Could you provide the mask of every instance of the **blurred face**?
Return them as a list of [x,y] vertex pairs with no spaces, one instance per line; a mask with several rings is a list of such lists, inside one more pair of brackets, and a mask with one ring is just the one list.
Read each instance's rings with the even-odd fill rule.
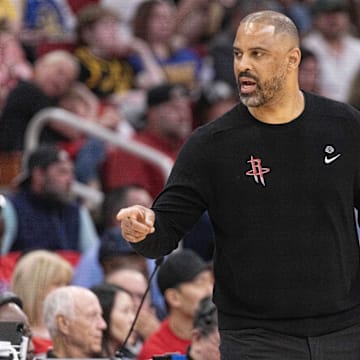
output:
[[253,107],[259,107],[266,104],[270,104],[284,94],[284,89],[286,84],[287,70],[287,58],[291,49],[290,41],[282,34],[274,35],[275,29],[272,25],[265,25],[252,22],[245,22],[239,26],[234,43],[234,72],[238,87],[240,99],[246,106]]
[[102,331],[106,328],[106,324],[102,317],[102,310],[98,300],[95,294],[86,291],[81,298],[77,299],[75,306],[75,314],[74,318],[68,318],[69,326],[68,324],[67,342],[72,348],[76,348],[80,352],[81,356],[90,358],[94,356],[94,354],[100,353],[102,348]]
[[319,30],[328,40],[335,39],[342,37],[345,33],[349,31],[350,23],[350,18],[348,13],[344,11],[332,11],[330,12],[326,12],[318,14],[315,19],[315,25]]
[[114,18],[110,17],[105,17],[95,23],[93,27],[89,32],[87,37],[87,41],[91,48],[94,49],[96,54],[103,56],[111,56],[114,52],[114,42],[116,42],[116,53],[118,54],[123,49],[125,55],[128,50],[128,43],[124,36],[121,36],[120,31],[120,25],[118,20]]
[[184,313],[187,316],[192,318],[197,308],[199,303],[204,297],[208,297],[212,295],[213,287],[213,276],[211,271],[206,270],[200,273],[190,282],[183,283],[178,286],[176,290],[178,294],[178,309]]
[[[147,282],[143,274],[137,271],[129,270],[121,270],[111,274],[107,277],[106,281],[110,283],[121,287],[125,289],[132,294],[133,301],[136,308],[139,306],[142,297],[146,290],[147,286]],[[150,302],[148,297],[144,303],[144,307],[150,307]]]
[[[134,303],[131,296],[125,292],[119,291],[116,296],[113,308],[110,317],[110,334],[113,340],[115,340],[119,345],[123,343],[130,329],[135,316]],[[129,342],[132,343],[132,339],[130,336]]]
[[77,76],[77,70],[75,65],[69,62],[65,61],[60,61],[48,63],[44,61],[35,66],[35,80],[37,83],[48,96],[53,97],[59,97],[63,95],[70,87],[76,78]]
[[187,97],[178,97],[180,98],[175,98],[165,103],[158,105],[155,110],[155,114],[157,121],[158,126],[158,130],[162,135],[165,138],[176,141],[183,140],[191,133],[192,127],[192,117],[189,102]]
[[150,42],[168,42],[172,34],[173,34],[175,10],[170,4],[165,2],[161,2],[153,7],[148,22],[148,37]]
[[52,164],[42,171],[42,194],[47,197],[60,201],[68,201],[70,195],[71,185],[74,177],[73,170],[73,165],[70,160],[64,160]]
[[312,57],[307,57],[307,58],[303,60],[300,64],[299,69],[299,80],[300,88],[306,91],[316,91],[318,83],[318,75],[319,71],[318,64],[316,59]]

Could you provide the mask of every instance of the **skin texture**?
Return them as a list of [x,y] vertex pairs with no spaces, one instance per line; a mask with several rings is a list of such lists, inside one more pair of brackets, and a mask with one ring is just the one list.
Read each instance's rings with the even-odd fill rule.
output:
[[101,352],[102,346],[102,331],[106,328],[106,324],[102,317],[102,309],[96,295],[86,288],[74,291],[74,317],[60,314],[56,318],[58,331],[57,336],[53,339],[54,345],[53,349],[57,357],[62,358],[90,358]]
[[[290,19],[279,13],[271,11],[263,11],[248,15],[240,22],[234,42],[234,73],[238,86],[240,99],[248,108],[250,113],[259,121],[270,124],[280,124],[290,122],[300,115],[304,108],[304,99],[298,85],[298,69],[301,57],[298,34],[295,26]],[[121,222],[122,236],[129,242],[138,242],[144,240],[147,235],[155,231],[154,227],[155,213],[151,210],[137,205],[121,210],[117,216],[117,220]]]

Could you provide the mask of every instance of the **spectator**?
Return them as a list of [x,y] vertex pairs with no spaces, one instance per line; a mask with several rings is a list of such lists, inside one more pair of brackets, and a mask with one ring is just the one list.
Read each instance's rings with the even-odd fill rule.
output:
[[22,335],[28,339],[28,344],[27,349],[26,360],[32,360],[34,357],[34,345],[32,341],[32,333],[28,317],[23,310],[22,300],[15,294],[6,290],[5,292],[0,293],[0,322],[11,322],[22,323],[23,325]]
[[[145,41],[149,46],[155,57],[165,74],[167,82],[174,84],[181,84],[190,89],[197,88],[201,71],[201,58],[191,49],[187,47],[182,47],[175,49],[172,45],[172,41],[174,37],[177,13],[176,6],[169,1],[161,0],[154,0],[152,1],[145,1],[140,4],[137,9],[133,19],[133,32],[135,36]],[[132,60],[137,70],[140,71],[145,68],[144,62],[138,57],[134,57]]]
[[188,360],[220,360],[220,354],[219,350],[220,342],[220,338],[218,330],[218,323],[216,307],[209,296],[200,301],[194,316],[191,344],[186,355]]
[[[116,13],[98,4],[92,4],[81,9],[77,15],[78,19],[77,34],[78,32],[78,46],[74,51],[79,60],[81,65],[80,80],[84,82],[93,92],[103,100],[119,102],[119,98],[134,88],[145,88],[163,81],[163,75],[150,50],[145,42],[137,38],[130,38],[122,36],[119,32],[119,19]],[[135,72],[133,67],[129,62],[129,55],[135,54],[140,57],[145,65],[141,72]]]
[[138,357],[139,360],[149,359],[154,355],[159,355],[171,352],[178,352],[185,354],[191,341],[193,322],[195,311],[198,306],[201,299],[212,294],[213,284],[213,279],[211,271],[206,263],[197,255],[191,250],[190,249],[179,250],[171,254],[160,268],[158,274],[158,281],[159,287],[164,297],[168,310],[168,315],[161,324],[159,329],[155,332],[146,340]]
[[[107,358],[114,359],[116,356],[119,357],[119,352],[127,337],[133,323],[135,315],[134,304],[131,296],[125,289],[108,284],[101,284],[93,287],[91,289],[95,294],[97,296],[101,306],[102,307],[103,317],[107,325],[106,329],[103,332],[102,356]],[[121,359],[136,359],[133,355],[129,353],[123,348],[122,350]],[[128,339],[128,343],[132,344],[135,334],[131,334]]]
[[59,255],[45,250],[37,250],[28,253],[20,258],[17,263],[14,270],[11,282],[11,290],[17,294],[22,301],[24,306],[24,312],[28,315],[30,324],[33,332],[33,339],[35,350],[35,354],[45,353],[52,344],[49,333],[43,321],[43,306],[46,295],[55,288],[69,284],[71,280],[73,271],[70,263]]
[[[143,271],[147,277],[148,272],[145,258],[137,254],[122,237],[120,230],[116,222],[116,216],[118,209],[138,202],[145,205],[146,204],[151,205],[152,199],[148,192],[138,185],[131,184],[123,187],[117,188],[105,194],[101,210],[102,218],[100,222],[101,242],[95,244],[82,255],[75,269],[73,284],[89,287],[103,282],[105,274],[117,268],[130,263]],[[152,260],[147,261],[152,263]]]
[[63,286],[52,291],[47,295],[44,305],[44,321],[48,329],[53,342],[53,349],[48,351],[47,358],[98,358],[102,350],[102,333],[106,328],[106,324],[102,316],[102,310],[98,299],[94,293],[88,289],[74,286]]
[[[105,282],[125,289],[131,294],[134,302],[135,308],[138,309],[145,294],[148,285],[148,280],[143,273],[136,269],[129,267],[128,268],[124,267],[113,271],[107,274],[105,278]],[[147,295],[144,300],[143,304],[134,328],[137,335],[138,344],[136,344],[138,347],[131,350],[135,353],[139,352],[139,345],[159,328],[160,323],[154,307],[152,306],[150,297]]]
[[330,98],[341,101],[346,101],[349,94],[349,90],[351,82],[359,66],[360,52],[360,40],[351,35],[350,30],[351,21],[347,2],[342,0],[316,0],[313,6],[314,30],[305,37],[302,42],[303,46],[314,52],[319,62],[320,66],[319,82],[321,94]]
[[314,93],[320,93],[319,84],[319,71],[320,65],[316,56],[312,51],[302,47],[301,52],[301,60],[299,66],[299,85],[302,90]]
[[[135,131],[126,119],[118,112],[114,106],[101,104],[99,99],[84,83],[76,82],[69,90],[66,94],[59,99],[58,106],[83,118],[83,121],[94,122],[108,130],[115,131],[122,137],[127,137]],[[71,156],[74,161],[76,179],[97,189],[101,190],[101,185],[99,181],[99,167],[105,157],[106,147],[106,143],[99,139],[86,136],[80,131],[71,127],[64,127],[62,133],[68,138],[58,145],[67,151]]]
[[2,109],[6,102],[7,97],[10,91],[15,87],[19,80],[28,80],[32,77],[33,71],[32,65],[28,61],[19,39],[11,32],[7,30],[0,30],[0,105],[0,112]]
[[63,49],[71,51],[73,47],[74,35],[74,31],[76,20],[69,6],[67,0],[43,0],[39,1],[29,0],[23,0],[20,4],[22,15],[22,30],[19,35],[22,42],[27,49],[28,56],[34,59],[50,51],[57,49]]
[[5,232],[2,245],[2,254],[12,251],[25,251],[41,248],[51,250],[65,250],[74,252],[78,254],[98,241],[98,236],[87,209],[71,200],[71,186],[73,179],[73,165],[66,152],[51,146],[41,146],[29,155],[26,159],[24,171],[18,179],[18,191],[9,195],[4,210]]
[[[24,147],[24,135],[30,121],[37,112],[47,107],[54,106],[57,104],[57,99],[67,91],[77,77],[78,71],[78,65],[76,60],[69,52],[58,50],[46,54],[42,57],[38,58],[34,65],[34,74],[31,81],[20,81],[14,89],[8,95],[7,100],[0,118],[0,151],[7,152],[22,151]],[[48,142],[54,142],[62,139],[62,135],[58,131],[58,125],[54,123],[46,127],[41,135],[41,141]]]
[[[161,152],[172,160],[174,160],[181,146],[190,133],[192,128],[192,118],[189,99],[185,89],[181,85],[164,84],[150,89],[147,96],[147,112],[145,128],[133,137],[134,140],[151,147]],[[102,170],[103,184],[106,190],[132,183],[137,183],[143,186],[153,198],[160,192],[165,181],[164,177],[157,167],[144,160],[129,154],[121,150],[115,149],[109,151]]]
[[203,87],[199,97],[195,104],[194,114],[194,118],[196,121],[196,127],[202,125],[203,125],[216,119],[222,115],[233,107],[238,103],[238,95],[228,83],[224,81],[212,81],[207,86]]

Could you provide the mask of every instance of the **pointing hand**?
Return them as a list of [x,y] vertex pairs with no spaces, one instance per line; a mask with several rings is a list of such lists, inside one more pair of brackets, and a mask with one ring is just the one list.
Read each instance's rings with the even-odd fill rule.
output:
[[121,222],[121,233],[125,240],[135,243],[141,241],[145,239],[147,235],[153,233],[155,230],[154,226],[155,218],[155,213],[150,209],[139,205],[135,205],[127,208],[121,209],[117,215],[117,220]]

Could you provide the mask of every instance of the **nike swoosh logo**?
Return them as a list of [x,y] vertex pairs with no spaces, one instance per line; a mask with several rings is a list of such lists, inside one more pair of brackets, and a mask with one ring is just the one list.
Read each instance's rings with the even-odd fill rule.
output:
[[333,162],[341,156],[341,154],[339,154],[331,158],[328,158],[326,155],[324,159],[325,164],[329,164]]

